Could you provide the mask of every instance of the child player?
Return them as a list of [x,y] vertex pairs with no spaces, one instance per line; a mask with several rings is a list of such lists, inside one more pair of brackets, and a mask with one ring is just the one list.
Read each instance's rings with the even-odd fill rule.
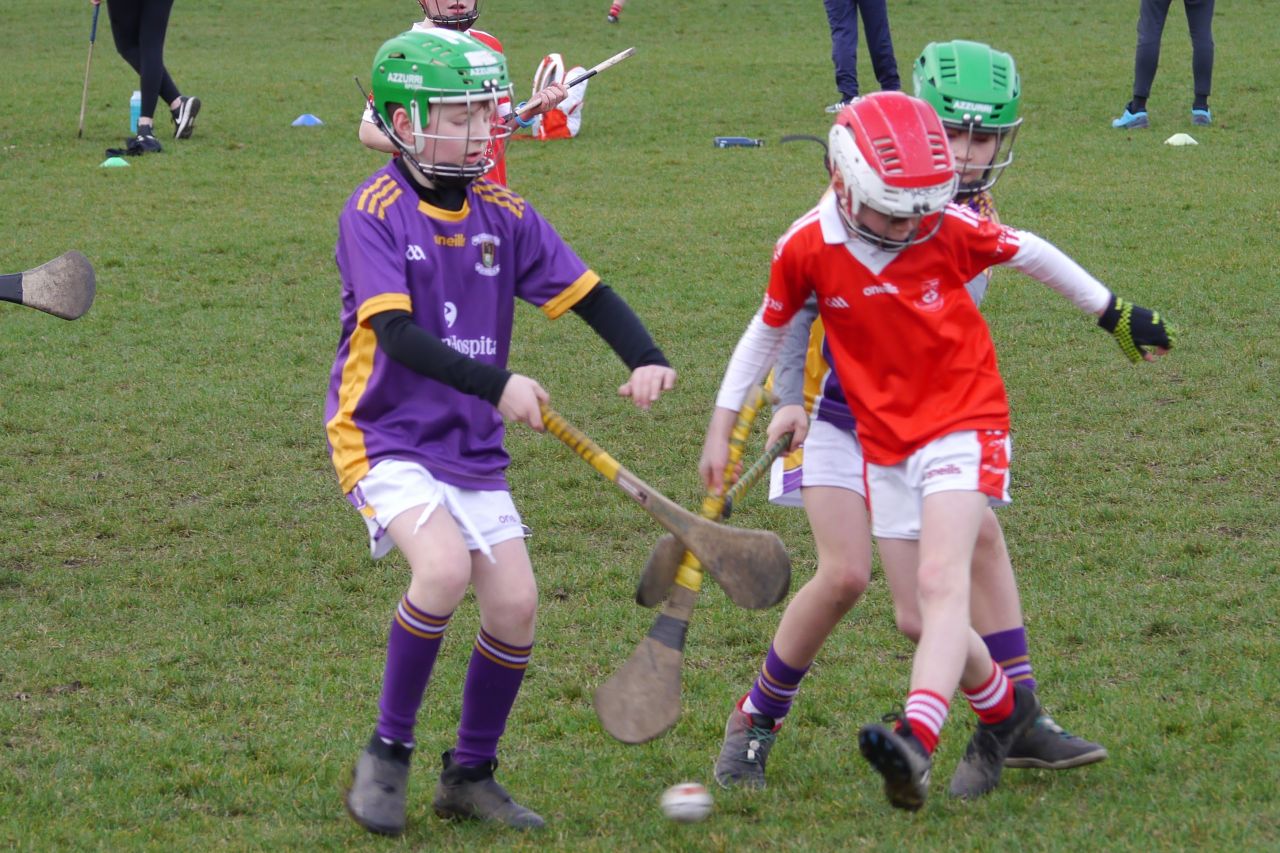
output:
[[497,747],[532,653],[537,591],[518,513],[505,480],[504,418],[541,430],[540,405],[549,395],[534,379],[506,370],[516,297],[555,318],[571,310],[585,320],[632,371],[618,392],[645,409],[674,385],[676,375],[631,309],[586,266],[526,200],[483,177],[493,166],[490,138],[505,130],[496,117],[499,100],[511,91],[504,58],[462,32],[439,29],[402,34],[382,45],[373,62],[372,85],[375,107],[400,154],[356,189],[340,216],[336,258],[343,282],[342,328],[325,410],[328,444],[342,490],[367,523],[374,558],[398,547],[408,561],[412,578],[391,622],[377,726],[355,767],[345,803],[354,820],[370,831],[393,836],[403,831],[416,716],[448,623],[470,585],[481,618],[466,677],[456,746],[446,751],[432,807],[440,817],[482,819],[524,829],[542,826],[541,817],[515,801],[494,779]]
[[[871,573],[870,539],[862,474],[862,456],[854,430],[854,419],[830,363],[815,298],[793,320],[775,371],[774,390],[783,406],[806,406],[810,422],[806,445],[775,465],[770,497],[776,504],[805,506],[820,556],[816,574],[788,606],[754,686],[730,715],[715,776],[722,785],[763,786],[765,761],[804,676],[825,639],[866,589]],[[960,172],[956,203],[994,219],[990,189],[1012,159],[1012,147],[1019,124],[1020,80],[1011,56],[976,42],[930,43],[915,62],[915,92],[939,112]],[[984,514],[973,558],[971,618],[988,649],[1012,681],[1036,689],[1016,583],[998,519],[989,507]],[[1044,711],[1014,743],[1004,766],[1064,769],[1103,760],[1108,754],[1102,746],[1066,732]],[[895,599],[898,626],[912,639],[919,637],[920,619],[916,599],[913,565],[903,576],[887,578]],[[980,304],[989,277],[985,270],[967,284],[971,296]]]
[[[472,27],[480,15],[480,0],[417,0],[426,17],[412,25],[411,31],[424,32],[439,28],[465,32],[499,55],[504,55],[502,43],[492,34]],[[512,108],[510,95],[504,95],[499,104],[499,115],[504,122],[527,128],[533,126],[536,117],[555,108],[566,98],[568,91],[557,81],[534,94],[529,101]],[[359,130],[360,143],[371,149],[390,154],[397,154],[397,148],[377,125],[375,110],[366,109]],[[506,185],[505,137],[493,140],[495,165],[488,175],[489,180]]]
[[[776,245],[764,304],[734,350],[707,433],[699,470],[708,488],[719,488],[735,413],[750,386],[773,365],[790,319],[816,294],[832,362],[851,409],[865,462],[864,479],[872,525],[888,578],[914,577],[920,625],[906,704],[893,729],[871,724],[859,732],[860,751],[884,778],[886,795],[895,807],[918,810],[924,803],[934,750],[955,689],[960,685],[980,720],[959,775],[962,795],[973,796],[994,789],[1011,746],[1035,721],[1040,709],[1033,690],[1010,682],[970,624],[970,566],[988,505],[1008,502],[1009,409],[989,333],[965,285],[991,264],[1013,265],[1061,293],[1115,335],[1127,355],[1152,359],[1172,346],[1168,330],[1159,315],[1119,299],[1060,251],[1032,233],[1005,227],[950,202],[959,182],[939,114],[925,101],[897,92],[879,92],[857,100],[839,114],[829,136],[830,192],[783,235]],[[793,430],[795,447],[805,441],[809,423],[802,406],[780,410],[770,425],[770,439]],[[794,693],[803,669],[777,667],[773,655],[766,662],[767,688],[783,699]],[[810,662],[822,640],[812,638],[797,663]],[[841,605],[828,602],[826,620]]]

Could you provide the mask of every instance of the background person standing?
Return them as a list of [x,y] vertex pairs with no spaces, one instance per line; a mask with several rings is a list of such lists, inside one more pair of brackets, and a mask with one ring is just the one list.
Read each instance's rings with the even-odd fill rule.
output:
[[860,94],[857,78],[857,15],[861,15],[874,73],[883,91],[894,91],[902,89],[893,48],[885,0],[824,0],[832,41],[832,56],[837,87],[840,93],[840,100],[826,108],[827,113],[836,113]]
[[[1122,116],[1112,121],[1112,127],[1119,129],[1140,129],[1150,126],[1146,105],[1158,65],[1162,34],[1172,0],[1140,0],[1133,91],[1133,99],[1127,104]],[[1215,0],[1183,0],[1192,47],[1193,92],[1194,96],[1191,112],[1192,125],[1208,126],[1212,121],[1208,100],[1211,90],[1214,50],[1212,28]]]
[[[139,154],[162,151],[162,147],[154,134],[153,121],[157,100],[162,97],[168,105],[174,122],[174,138],[186,138],[192,135],[195,120],[201,106],[199,98],[183,96],[164,65],[163,52],[169,19],[174,0],[109,0],[107,8],[116,49],[125,60],[140,76],[141,107],[136,134],[127,144],[129,154]],[[92,5],[98,5],[102,0],[90,0]]]

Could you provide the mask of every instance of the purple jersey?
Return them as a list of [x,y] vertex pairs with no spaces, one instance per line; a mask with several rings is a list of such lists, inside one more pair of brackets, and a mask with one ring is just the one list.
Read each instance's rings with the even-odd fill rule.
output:
[[504,426],[498,410],[487,401],[460,392],[390,359],[377,346],[369,318],[385,310],[411,311],[414,322],[460,353],[504,369],[508,358],[516,297],[539,307],[550,318],[560,317],[600,281],[525,199],[486,179],[471,184],[461,211],[448,211],[421,201],[409,179],[391,162],[358,187],[340,215],[336,259],[342,280],[341,335],[330,378],[325,414],[328,447],[343,491],[348,493],[379,460],[392,458],[419,462],[441,481],[467,489],[505,489],[509,458],[503,446]]

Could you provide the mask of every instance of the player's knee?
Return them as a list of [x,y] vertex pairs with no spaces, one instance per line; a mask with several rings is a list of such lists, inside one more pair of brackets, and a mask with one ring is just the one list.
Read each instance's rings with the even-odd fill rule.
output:
[[823,592],[832,606],[844,612],[852,608],[864,593],[869,583],[870,572],[869,566],[857,561],[820,566],[819,575],[823,582]]
[[464,556],[459,559],[442,559],[416,562],[410,561],[413,584],[433,591],[433,596],[443,600],[461,601],[470,583],[470,561]]
[[918,595],[922,605],[943,604],[961,600],[967,593],[968,585],[967,568],[935,562],[924,562],[919,566],[917,578]]
[[502,636],[525,638],[532,638],[536,619],[537,605],[536,590],[531,589],[527,592],[509,596],[494,602],[483,608],[486,623],[501,627]]

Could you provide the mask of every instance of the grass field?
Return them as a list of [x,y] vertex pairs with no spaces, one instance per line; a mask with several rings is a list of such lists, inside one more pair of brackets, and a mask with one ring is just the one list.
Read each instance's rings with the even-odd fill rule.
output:
[[[1180,7],[1171,12],[1148,132],[1111,130],[1130,88],[1137,2],[896,0],[890,10],[901,68],[930,40],[977,37],[1015,53],[1024,81],[1026,122],[998,196],[1003,219],[1054,241],[1124,296],[1165,311],[1185,329],[1177,353],[1158,364],[1130,367],[1107,336],[1051,291],[1013,273],[999,276],[985,305],[1014,408],[1016,504],[1001,512],[1021,586],[1042,697],[1062,724],[1109,747],[1110,761],[1074,772],[1010,771],[998,793],[969,806],[941,794],[966,741],[971,715],[958,706],[944,734],[931,804],[915,817],[892,811],[854,745],[855,730],[902,700],[910,658],[880,579],[823,652],[773,753],[767,792],[719,792],[713,817],[694,827],[668,824],[655,807],[662,788],[683,778],[708,782],[727,709],[748,688],[780,612],[742,612],[709,584],[690,627],[682,722],[659,742],[626,748],[603,733],[591,707],[592,690],[625,660],[654,617],[630,603],[636,576],[660,530],[553,438],[513,429],[511,474],[540,581],[539,645],[503,744],[501,779],[550,823],[536,838],[437,821],[429,807],[439,751],[452,744],[462,676],[477,617],[469,601],[456,615],[423,710],[406,836],[395,842],[368,837],[344,816],[339,790],[374,721],[387,623],[407,580],[403,559],[369,561],[361,523],[341,498],[325,450],[320,411],[339,324],[334,223],[347,195],[382,160],[357,145],[358,91],[377,45],[410,23],[415,3],[178,2],[170,28],[167,61],[180,86],[205,100],[195,137],[118,170],[98,169],[105,148],[122,144],[135,77],[115,52],[102,15],[84,140],[75,136],[90,17],[89,4],[6,0],[0,32],[0,272],[22,271],[74,247],[95,261],[99,291],[93,311],[74,324],[0,305],[0,649],[0,848],[24,850],[497,849],[1263,850],[1280,847],[1280,647],[1279,339],[1274,235],[1280,230],[1280,97],[1263,65],[1278,31],[1267,0],[1219,3],[1212,128],[1189,128],[1190,58]],[[591,81],[582,137],[566,144],[513,143],[510,180],[641,313],[680,373],[680,388],[646,416],[615,396],[623,368],[582,323],[520,308],[512,366],[543,381],[557,408],[646,480],[692,508],[701,435],[727,355],[760,299],[774,238],[815,201],[825,182],[816,145],[777,145],[782,133],[825,133],[833,88],[826,23],[816,2],[632,2],[618,27],[604,24],[606,2],[485,2],[482,26],[504,39],[523,96],[538,58],[553,49],[586,66],[632,44],[637,57]],[[737,523],[777,530],[794,554],[796,587],[811,575],[815,558],[802,513],[765,506],[759,491],[736,514]],[[713,135],[764,136],[764,148],[714,150]],[[1161,144],[1177,131],[1194,132],[1197,148]],[[290,128],[303,111],[322,117],[323,128]]]

